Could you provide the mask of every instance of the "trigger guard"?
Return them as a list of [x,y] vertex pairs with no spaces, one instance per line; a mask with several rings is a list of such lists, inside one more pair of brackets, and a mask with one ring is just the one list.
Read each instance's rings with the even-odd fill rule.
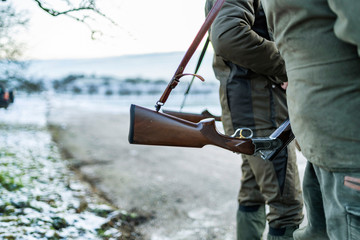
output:
[[[253,131],[249,128],[238,128],[232,136],[233,137],[241,139],[251,139],[253,136]],[[246,130],[250,132],[250,135],[248,136],[244,136],[243,133],[244,130]]]

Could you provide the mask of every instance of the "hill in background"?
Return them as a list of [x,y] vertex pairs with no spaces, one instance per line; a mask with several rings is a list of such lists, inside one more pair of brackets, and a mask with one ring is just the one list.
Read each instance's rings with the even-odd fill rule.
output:
[[[109,76],[122,79],[129,78],[139,78],[151,80],[159,80],[159,79],[168,81],[173,75],[181,61],[185,53],[183,52],[172,52],[170,53],[159,53],[139,55],[129,55],[114,57],[86,59],[70,59],[48,60],[35,60],[31,61],[27,73],[27,75],[34,78],[53,79],[63,77],[70,75],[86,75]],[[216,81],[212,68],[212,52],[206,53],[199,71],[199,74],[204,77],[207,81]],[[200,53],[196,51],[185,70],[188,73],[193,73],[199,57]]]

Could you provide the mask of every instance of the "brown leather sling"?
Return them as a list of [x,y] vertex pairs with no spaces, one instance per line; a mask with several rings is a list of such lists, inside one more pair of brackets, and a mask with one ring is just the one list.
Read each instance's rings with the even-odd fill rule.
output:
[[159,111],[162,106],[164,105],[172,90],[176,87],[179,82],[180,78],[186,75],[192,75],[197,77],[204,82],[204,79],[200,76],[195,74],[191,74],[183,73],[186,66],[204,37],[211,25],[221,8],[225,0],[217,0],[210,11],[205,20],[203,24],[192,43],[189,48],[185,54],[176,71],[168,85],[160,98],[155,105],[156,111]]

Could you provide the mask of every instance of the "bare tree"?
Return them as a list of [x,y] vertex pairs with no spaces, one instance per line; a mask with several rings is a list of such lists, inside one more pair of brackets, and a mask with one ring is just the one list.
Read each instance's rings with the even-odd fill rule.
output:
[[101,33],[100,29],[94,29],[93,24],[96,20],[96,17],[100,17],[109,21],[112,25],[117,25],[115,21],[114,21],[106,15],[98,8],[96,4],[96,0],[55,0],[51,1],[47,0],[33,0],[41,9],[50,15],[55,17],[63,15],[73,19],[84,24],[88,27],[91,32],[91,36],[94,40],[96,33]]
[[[16,38],[16,34],[21,28],[25,28],[29,19],[25,12],[19,12],[12,6],[11,1],[1,0],[0,5],[0,82],[7,82],[18,83],[26,81],[21,76],[21,69],[25,66],[24,62],[17,61],[21,55],[23,48],[23,44],[18,42]],[[45,12],[54,17],[65,16],[70,18],[85,25],[89,28],[92,40],[96,38],[96,34],[101,34],[100,29],[95,29],[96,23],[99,17],[106,20],[113,25],[117,25],[114,21],[105,15],[96,5],[96,0],[32,0],[37,6]]]
[[18,58],[21,54],[21,45],[15,41],[15,36],[18,30],[25,27],[28,20],[23,13],[18,12],[13,8],[11,4],[6,4],[2,3],[0,6],[0,59],[5,60],[12,61]]
[[23,45],[16,40],[16,35],[18,31],[25,27],[28,21],[28,19],[25,14],[21,12],[17,12],[10,3],[5,2],[3,0],[0,4],[0,82],[5,83],[11,80],[17,79],[18,73],[24,68],[25,64],[16,60],[21,56]]

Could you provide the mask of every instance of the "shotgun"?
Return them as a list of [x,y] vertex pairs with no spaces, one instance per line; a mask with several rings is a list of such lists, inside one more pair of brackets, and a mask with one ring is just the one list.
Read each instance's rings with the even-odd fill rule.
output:
[[221,117],[219,116],[215,116],[213,115],[207,110],[202,111],[200,114],[191,113],[185,112],[181,112],[168,110],[162,109],[163,113],[174,116],[180,118],[196,123],[204,119],[209,118],[214,118],[216,122],[217,121],[221,121]]
[[294,138],[289,121],[286,121],[267,138],[240,138],[224,135],[218,132],[216,128],[214,119],[204,119],[196,123],[167,114],[141,107],[133,104],[130,108],[130,130],[128,139],[130,144],[188,147],[201,148],[206,145],[213,145],[238,153],[250,155],[259,154],[266,160],[273,160],[279,152],[287,146]]

